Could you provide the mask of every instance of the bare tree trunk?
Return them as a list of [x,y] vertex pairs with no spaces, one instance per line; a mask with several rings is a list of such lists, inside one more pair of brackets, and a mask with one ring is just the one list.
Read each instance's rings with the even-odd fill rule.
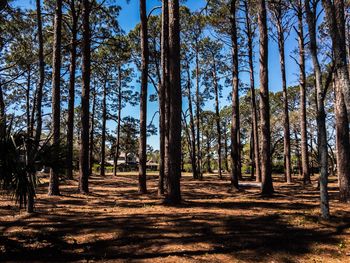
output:
[[222,178],[222,159],[221,154],[222,156],[221,136],[221,125],[220,121],[221,121],[220,117],[219,100],[219,94],[217,77],[216,72],[216,66],[214,57],[213,55],[214,65],[213,75],[214,81],[215,103],[215,109],[217,134],[217,144],[218,164],[218,175],[221,180]]
[[39,47],[38,51],[39,65],[39,81],[37,89],[36,100],[36,126],[35,139],[36,145],[38,145],[41,137],[42,125],[42,98],[45,75],[44,69],[45,69],[44,55],[43,44],[42,20],[41,15],[41,5],[40,0],[36,0],[37,21],[38,33],[38,41]]
[[190,126],[191,136],[189,136],[190,141],[189,141],[191,148],[191,160],[193,177],[194,179],[198,179],[197,168],[196,153],[196,149],[195,126],[193,113],[192,104],[191,82],[190,69],[190,65],[188,65],[187,70],[187,79],[188,77],[187,86],[188,100],[189,108]]
[[106,135],[106,131],[107,111],[107,76],[105,76],[105,82],[103,88],[102,110],[102,121],[101,148],[100,170],[100,176],[105,176],[105,153]]
[[326,119],[326,115],[324,107],[324,90],[322,84],[322,79],[321,70],[317,54],[316,29],[316,15],[317,3],[313,2],[313,6],[311,11],[309,0],[305,0],[306,18],[309,30],[309,34],[310,42],[309,46],[314,68],[316,87],[317,116],[318,140],[318,147],[320,166],[321,164],[320,173],[320,195],[321,217],[328,220],[330,216],[329,211],[328,182],[328,173],[327,142]]
[[149,53],[148,46],[147,18],[146,9],[146,0],[140,0],[140,6],[141,28],[141,83],[140,106],[140,127],[139,150],[139,192],[144,194],[147,193],[146,178],[146,168],[147,156],[146,152],[147,134],[147,108],[148,70]]
[[1,80],[0,78],[0,136],[1,136],[5,135],[6,131],[6,123],[5,106],[3,92]]
[[92,92],[92,97],[93,95],[92,102],[92,108],[90,124],[89,129],[90,129],[89,133],[89,175],[90,177],[93,173],[93,165],[94,159],[93,161],[94,144],[94,140],[95,122],[96,104],[96,86],[95,86],[93,91]]
[[336,0],[332,1],[328,0],[322,0],[326,15],[330,35],[332,39],[335,68],[335,105],[336,125],[337,165],[340,193],[340,201],[345,202],[350,202],[350,152],[349,129],[350,105],[350,83],[346,49],[345,26],[344,4],[344,0]]
[[174,0],[169,2],[169,67],[170,111],[169,134],[169,152],[168,165],[169,169],[168,174],[168,189],[166,201],[171,204],[177,204],[181,202],[180,180],[181,176],[181,125],[182,99],[181,88],[180,65],[180,28],[179,21],[180,17],[179,12],[179,0]]
[[120,154],[120,138],[121,120],[122,100],[122,84],[121,67],[122,66],[118,65],[118,104],[117,129],[116,133],[117,135],[116,142],[116,146],[114,160],[113,176],[116,176],[117,174],[118,165],[118,161]]
[[26,95],[26,113],[27,135],[29,136],[31,135],[31,131],[30,129],[31,125],[30,110],[30,98],[31,80],[31,69],[29,64],[27,67],[28,76],[27,74],[27,78]]
[[261,127],[261,166],[262,186],[261,193],[268,196],[273,194],[274,190],[272,180],[271,168],[270,131],[270,113],[269,98],[268,75],[268,35],[267,28],[266,5],[265,0],[259,0],[258,5],[259,9],[258,14],[258,20],[260,35],[260,105]]
[[301,144],[302,174],[304,185],[311,184],[310,174],[309,169],[309,160],[308,147],[306,111],[306,88],[305,53],[305,44],[304,29],[302,0],[298,0],[296,9],[296,13],[298,18],[298,28],[297,35],[298,33],[299,55],[299,59],[300,75],[299,79],[300,93],[300,113],[301,135]]
[[283,122],[284,134],[284,157],[285,163],[284,163],[286,183],[291,183],[292,178],[291,177],[291,169],[290,136],[290,127],[289,118],[288,99],[286,79],[285,58],[285,44],[284,31],[282,23],[281,7],[277,7],[276,12],[280,14],[277,16],[276,23],[278,34],[278,45],[280,57],[281,71],[282,81],[283,97],[284,113],[283,118],[284,118]]
[[[53,144],[59,144],[60,142],[60,88],[60,84],[61,52],[61,38],[62,16],[62,0],[57,0],[56,2],[54,22],[54,33],[53,56],[52,87],[52,124],[53,140]],[[60,195],[59,186],[59,176],[58,172],[51,168],[50,174],[49,189],[48,195]]]
[[159,99],[160,105],[160,113],[161,117],[160,126],[161,126],[160,133],[160,166],[158,186],[158,195],[164,195],[165,178],[168,174],[168,155],[169,151],[168,147],[169,135],[168,125],[169,121],[169,84],[168,67],[169,45],[168,41],[169,33],[169,17],[168,0],[162,0],[162,18],[161,51],[161,60],[162,74],[161,87]]
[[231,183],[232,187],[238,189],[238,179],[240,175],[239,152],[239,143],[238,139],[239,135],[239,82],[238,73],[239,75],[238,58],[238,45],[237,36],[236,13],[236,0],[231,0],[230,12],[231,14],[231,36],[232,48],[231,50],[233,62],[232,75],[232,113],[231,136],[231,157],[232,161],[231,174]]
[[261,182],[260,158],[259,145],[258,121],[257,112],[256,100],[255,89],[254,70],[253,53],[253,35],[250,16],[249,13],[248,1],[244,1],[246,21],[246,27],[248,46],[248,59],[249,65],[250,83],[252,114],[252,121],[253,137],[254,146],[253,144],[254,152],[254,161],[256,181]]
[[227,139],[228,141],[227,134],[227,129],[228,129],[226,121],[224,123],[225,126],[223,127],[224,131],[224,160],[225,168],[226,172],[229,172],[228,157],[228,144]]
[[80,163],[79,192],[86,194],[89,192],[89,186],[88,182],[89,174],[89,107],[90,85],[91,59],[90,42],[91,33],[90,35],[90,5],[89,0],[83,0],[83,16],[82,26],[83,30],[82,43],[82,79],[81,112],[81,130],[80,159]]
[[73,179],[73,148],[74,140],[73,141],[74,134],[74,119],[75,97],[76,65],[77,43],[77,31],[78,21],[77,15],[75,9],[75,0],[70,0],[70,6],[72,14],[72,19],[71,32],[72,36],[70,46],[70,56],[69,79],[69,91],[68,110],[67,133],[67,169],[66,174],[69,179]]
[[200,83],[199,77],[200,79],[199,73],[200,75],[199,66],[199,50],[197,40],[196,44],[195,59],[196,70],[195,68],[196,82],[196,140],[198,157],[197,158],[197,165],[198,173],[197,173],[200,179],[202,179],[202,174],[201,163],[202,157],[200,143],[200,114],[201,110],[200,89]]

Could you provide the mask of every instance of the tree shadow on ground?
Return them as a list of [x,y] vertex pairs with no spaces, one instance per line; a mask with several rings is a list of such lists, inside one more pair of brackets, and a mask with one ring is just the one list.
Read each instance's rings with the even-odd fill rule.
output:
[[[42,195],[38,201],[37,213],[32,215],[9,221],[0,220],[1,229],[0,244],[3,248],[0,252],[0,261],[60,261],[64,262],[79,260],[152,260],[156,258],[177,257],[192,259],[198,256],[223,254],[235,260],[257,262],[266,260],[265,256],[275,256],[282,262],[294,262],[293,257],[313,253],[314,245],[321,244],[328,246],[324,253],[336,253],[337,245],[342,239],[341,235],[350,228],[350,211],[344,211],[336,217],[333,224],[320,222],[316,214],[304,214],[318,206],[313,202],[314,195],[303,193],[294,186],[289,189],[293,201],[288,202],[287,188],[280,188],[280,195],[274,200],[257,199],[253,188],[247,188],[245,193],[230,193],[226,191],[227,183],[210,179],[196,183],[191,180],[183,179],[183,193],[185,200],[182,205],[175,207],[162,206],[160,198],[156,194],[156,180],[150,180],[150,194],[141,198],[135,194],[137,187],[137,179],[128,177],[116,184],[124,187],[116,188],[114,182],[92,178],[91,183],[92,194],[88,196],[73,195],[70,199],[68,195],[54,199]],[[304,221],[297,225],[289,221],[298,218]],[[293,217],[283,217],[284,210],[292,213]],[[73,184],[62,191],[66,194],[72,190]],[[315,223],[318,227],[309,227]],[[307,202],[301,202],[305,197]]]

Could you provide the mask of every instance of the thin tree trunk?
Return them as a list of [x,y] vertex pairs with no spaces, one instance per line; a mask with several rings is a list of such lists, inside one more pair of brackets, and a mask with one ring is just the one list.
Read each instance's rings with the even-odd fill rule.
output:
[[31,80],[31,70],[30,65],[28,65],[27,70],[28,73],[27,78],[26,95],[26,114],[27,134],[29,137],[31,133],[30,126],[31,128],[30,107],[30,98]]
[[41,13],[41,4],[40,0],[36,0],[37,21],[38,39],[38,43],[39,47],[38,51],[39,67],[39,81],[37,89],[36,100],[36,124],[35,141],[36,145],[38,145],[41,137],[42,125],[42,98],[45,76],[45,71],[44,73],[45,67],[44,57],[43,42],[42,22]]
[[117,129],[116,133],[117,135],[116,142],[116,146],[114,160],[113,176],[116,176],[117,174],[118,165],[118,161],[120,154],[120,138],[121,120],[122,100],[122,84],[121,67],[122,66],[118,65],[118,101]]
[[4,136],[6,132],[6,123],[5,106],[3,92],[1,80],[0,78],[0,136]]
[[214,56],[213,58],[213,64],[214,62],[213,68],[214,66],[213,73],[214,84],[215,100],[215,114],[217,133],[217,144],[218,164],[218,175],[221,180],[222,178],[222,157],[221,134],[221,125],[220,121],[221,121],[220,115],[219,102],[219,91],[216,72],[216,66]]
[[169,169],[168,174],[168,189],[166,201],[171,204],[177,204],[181,202],[180,180],[181,176],[181,123],[182,101],[181,87],[180,64],[180,28],[179,21],[180,17],[179,12],[179,0],[174,0],[169,2],[169,67],[170,111],[169,134],[169,152],[168,165]]
[[[62,16],[62,0],[57,0],[56,2],[54,22],[54,33],[53,56],[52,87],[52,126],[53,140],[53,144],[59,144],[60,142],[60,88],[60,84],[61,52],[61,38]],[[52,168],[50,172],[49,189],[48,195],[60,195],[59,186],[59,173]]]
[[228,144],[227,139],[228,141],[227,134],[227,127],[228,129],[227,124],[225,120],[224,124],[225,126],[223,127],[224,131],[224,160],[225,168],[226,172],[229,172],[228,157]]
[[101,145],[101,151],[100,170],[100,176],[105,176],[105,157],[106,131],[107,111],[107,75],[105,81],[103,88],[103,92],[102,109],[102,118]]
[[89,0],[83,0],[83,5],[82,26],[83,30],[82,39],[82,84],[81,107],[81,140],[80,149],[79,190],[81,193],[86,194],[89,192],[89,186],[88,182],[89,174],[89,108],[90,86],[91,57],[90,42],[90,36],[91,38],[90,29],[90,5]]
[[261,182],[260,158],[259,145],[258,121],[257,112],[256,100],[255,89],[254,70],[253,53],[253,35],[250,16],[249,15],[249,11],[248,2],[244,1],[246,21],[246,27],[248,47],[248,60],[249,64],[250,84],[251,98],[251,102],[252,110],[251,108],[252,122],[253,135],[254,147],[254,161],[256,181]]
[[195,127],[193,111],[192,106],[192,101],[191,84],[190,67],[188,64],[187,69],[187,92],[189,108],[190,126],[191,136],[189,136],[190,141],[189,141],[191,148],[191,160],[193,177],[194,179],[198,179],[197,169],[196,152],[196,148]]
[[69,79],[69,91],[68,110],[67,133],[67,169],[66,173],[68,179],[73,179],[73,161],[74,127],[75,92],[76,70],[76,65],[77,43],[77,15],[75,9],[75,0],[70,0],[70,6],[72,14],[72,18],[71,33],[72,34],[70,46],[70,56]]
[[329,211],[328,182],[328,175],[327,140],[326,119],[326,115],[324,107],[324,92],[322,84],[322,79],[321,70],[317,54],[316,29],[316,12],[317,6],[314,6],[312,11],[311,9],[309,0],[305,0],[306,18],[309,30],[309,34],[310,42],[309,46],[313,64],[314,68],[316,87],[317,116],[318,139],[318,143],[319,161],[321,166],[320,171],[320,197],[321,215],[323,219],[329,219],[330,216]]
[[231,183],[232,187],[238,189],[238,179],[240,175],[239,152],[239,145],[238,136],[240,128],[239,127],[239,80],[238,76],[239,72],[238,61],[238,43],[237,36],[236,13],[236,0],[231,0],[231,6],[230,10],[231,16],[231,36],[232,48],[231,50],[233,62],[232,75],[232,113],[231,136],[231,157],[232,161],[231,174]]
[[198,157],[197,158],[197,165],[198,173],[197,173],[200,179],[202,179],[201,163],[202,157],[200,143],[200,114],[201,110],[200,89],[200,83],[199,77],[200,79],[199,73],[200,75],[199,64],[199,54],[198,41],[196,42],[195,61],[196,67],[195,71],[196,79],[196,140]]
[[[277,31],[278,35],[278,45],[280,57],[281,70],[282,82],[283,98],[284,112],[283,116],[284,120],[283,119],[284,139],[284,156],[285,164],[284,162],[285,174],[285,178],[287,183],[291,183],[292,178],[291,177],[291,170],[290,135],[289,111],[288,106],[288,102],[287,85],[286,80],[285,57],[285,44],[284,31],[282,23],[282,16],[283,15],[279,14],[276,20]],[[275,12],[282,11],[279,9],[283,7],[277,7],[278,10]]]
[[258,16],[258,20],[260,36],[260,106],[261,128],[261,170],[262,184],[261,193],[268,196],[273,194],[274,190],[272,180],[271,168],[270,131],[270,108],[269,103],[268,70],[268,38],[267,25],[266,8],[266,4],[265,0],[259,0],[258,6],[259,6]]
[[169,84],[168,67],[169,45],[168,41],[169,33],[169,17],[168,0],[162,0],[162,17],[161,50],[161,62],[162,74],[161,87],[159,99],[160,107],[160,119],[161,117],[160,126],[161,126],[160,133],[160,166],[158,186],[158,195],[164,195],[165,178],[168,174],[168,155],[169,151],[168,146],[169,136],[168,138],[169,130],[168,132],[169,114]]
[[146,178],[146,168],[147,156],[146,152],[147,134],[147,106],[148,72],[149,53],[148,46],[147,18],[146,9],[146,0],[140,0],[140,6],[141,28],[141,83],[140,106],[140,127],[139,150],[139,192],[143,194],[147,193]]
[[303,15],[302,0],[298,0],[296,13],[298,18],[298,32],[299,56],[300,78],[299,76],[300,96],[300,112],[301,140],[301,144],[302,174],[304,185],[311,184],[310,174],[309,167],[308,140],[307,136],[306,103],[306,82],[305,59],[305,49],[304,28]]
[[96,104],[96,84],[92,93],[92,108],[90,124],[89,130],[90,128],[89,135],[89,175],[90,177],[93,173],[93,167],[94,159],[93,161],[94,144],[94,140],[95,122]]

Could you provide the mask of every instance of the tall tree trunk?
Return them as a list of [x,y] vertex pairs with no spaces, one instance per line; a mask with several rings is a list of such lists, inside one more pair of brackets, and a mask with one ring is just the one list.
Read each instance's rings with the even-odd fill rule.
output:
[[5,109],[4,96],[2,87],[1,78],[0,81],[0,136],[4,136],[6,132],[6,120]]
[[211,160],[210,147],[211,146],[210,143],[209,137],[211,136],[208,134],[207,134],[206,150],[207,154],[206,156],[207,170],[208,173],[212,173],[211,164]]
[[202,179],[202,175],[201,166],[202,155],[200,145],[200,115],[201,109],[200,88],[200,79],[199,73],[200,75],[199,64],[199,47],[198,41],[196,41],[195,60],[196,70],[195,68],[196,82],[196,132],[196,140],[198,157],[197,158],[197,165],[198,173],[197,173],[200,179]]
[[254,161],[256,181],[261,182],[260,156],[259,145],[258,121],[257,112],[256,100],[255,89],[254,70],[253,53],[253,39],[254,35],[252,31],[251,20],[249,13],[250,11],[248,5],[248,1],[244,1],[245,10],[246,30],[247,33],[248,51],[249,73],[250,77],[251,104],[252,108],[251,107],[252,123],[253,137]]
[[222,178],[222,157],[221,134],[221,125],[220,121],[221,121],[220,115],[219,102],[219,91],[217,78],[216,71],[216,66],[214,56],[213,58],[214,62],[213,77],[214,81],[215,103],[215,114],[217,133],[217,144],[218,164],[218,175],[221,180]]
[[139,193],[147,193],[146,178],[146,169],[147,155],[146,151],[147,135],[147,106],[148,72],[149,53],[148,44],[148,36],[146,6],[146,0],[140,0],[140,6],[141,28],[141,83],[140,106],[140,127],[139,150]]
[[37,89],[36,100],[36,124],[35,141],[37,146],[39,142],[41,137],[42,125],[42,100],[43,90],[45,78],[45,71],[44,73],[45,67],[44,57],[43,40],[42,24],[41,11],[41,4],[40,0],[36,0],[37,22],[38,38],[39,50],[38,48],[39,70],[39,81]]
[[298,32],[299,56],[300,78],[299,76],[300,96],[300,112],[301,140],[301,144],[302,174],[304,185],[311,184],[310,174],[309,169],[309,160],[308,147],[306,111],[306,82],[305,59],[305,48],[304,29],[302,0],[298,0],[296,12],[298,19]]
[[181,87],[180,66],[180,47],[179,2],[178,0],[173,0],[169,2],[169,67],[170,111],[169,134],[169,152],[168,165],[169,169],[168,174],[168,189],[166,201],[171,204],[177,204],[181,202],[180,180],[181,174],[181,123],[182,101]]
[[72,179],[73,177],[73,149],[74,139],[73,141],[74,133],[74,119],[75,97],[76,65],[77,43],[77,25],[78,27],[77,19],[77,15],[75,9],[75,0],[70,0],[70,6],[72,14],[72,18],[71,33],[72,34],[70,46],[70,56],[69,79],[69,89],[68,110],[67,133],[67,168],[66,175],[67,173],[67,178]]
[[90,123],[89,130],[90,128],[89,141],[89,176],[91,176],[93,172],[93,167],[94,159],[93,155],[94,149],[94,141],[95,123],[96,104],[96,86],[95,84],[94,89],[92,92],[92,109]]
[[282,23],[282,16],[281,12],[282,7],[276,7],[276,13],[278,13],[276,16],[276,23],[278,38],[278,45],[280,58],[281,70],[282,81],[283,99],[283,104],[284,108],[283,115],[283,119],[284,141],[284,161],[285,159],[284,168],[285,178],[287,183],[291,183],[291,170],[290,135],[289,111],[288,105],[288,101],[287,86],[286,79],[285,56],[285,44],[284,29]]
[[190,126],[191,136],[189,136],[190,141],[189,141],[191,148],[191,157],[192,171],[193,177],[194,179],[198,179],[196,155],[196,147],[195,128],[194,117],[193,113],[192,102],[191,83],[190,69],[190,65],[187,65],[187,92],[189,108]]
[[[62,0],[57,0],[56,2],[54,22],[54,33],[53,56],[52,87],[52,126],[53,140],[53,144],[59,144],[60,142],[60,88],[60,84],[61,52],[61,38],[62,16]],[[59,176],[58,172],[51,168],[50,174],[49,189],[48,195],[60,195],[59,186]]]
[[161,48],[161,66],[162,70],[161,89],[159,94],[160,112],[160,159],[158,189],[158,195],[164,195],[165,176],[168,175],[168,168],[167,164],[168,154],[168,143],[169,139],[168,135],[169,105],[168,101],[169,93],[168,59],[169,53],[169,45],[168,41],[169,33],[169,17],[168,0],[162,0],[162,21]]
[[239,80],[238,76],[239,72],[238,59],[238,43],[237,36],[236,13],[236,0],[231,0],[231,4],[230,9],[231,17],[230,21],[231,25],[231,36],[232,48],[231,50],[233,62],[232,75],[232,113],[231,136],[231,160],[232,158],[231,183],[232,187],[238,189],[238,179],[240,175],[239,152],[239,124]]
[[321,214],[322,218],[327,219],[330,217],[329,210],[328,183],[328,175],[327,140],[326,119],[326,115],[324,105],[324,90],[322,84],[322,77],[321,70],[317,54],[316,27],[316,12],[317,6],[313,6],[311,11],[309,0],[305,0],[306,19],[308,25],[310,42],[309,46],[313,64],[315,77],[316,89],[317,115],[318,143],[318,151],[320,166],[320,198]]
[[227,134],[227,129],[228,129],[226,121],[224,123],[224,128],[223,126],[224,132],[224,163],[226,172],[229,172],[228,157],[228,144],[227,139],[228,141]]
[[344,0],[336,0],[332,1],[328,0],[322,0],[326,15],[330,35],[332,39],[335,68],[335,104],[336,126],[337,164],[337,168],[339,181],[340,195],[340,201],[346,202],[350,202],[350,152],[349,129],[350,107],[350,83],[346,48],[345,27]]
[[105,176],[105,156],[106,132],[107,112],[107,75],[105,78],[105,82],[103,87],[103,91],[102,110],[102,126],[101,145],[101,151],[100,170],[100,176]]
[[31,126],[31,120],[30,115],[31,117],[30,110],[30,98],[31,80],[31,70],[30,65],[28,65],[27,70],[28,73],[27,78],[26,95],[26,113],[27,135],[30,136],[31,132],[30,128]]
[[90,85],[91,60],[90,39],[91,36],[90,31],[90,5],[89,0],[83,0],[83,5],[82,26],[83,30],[82,39],[82,84],[81,107],[81,136],[80,149],[79,188],[79,192],[86,194],[89,192],[89,186],[88,182],[89,174],[89,107]]
[[269,98],[268,75],[268,38],[267,25],[266,8],[266,4],[265,0],[259,0],[258,5],[258,20],[260,36],[260,105],[261,127],[261,170],[262,184],[261,193],[268,196],[273,194],[274,190],[272,180],[271,168],[270,131],[270,113]]
[[120,138],[121,120],[122,100],[122,76],[121,67],[122,66],[118,65],[118,102],[117,119],[116,140],[116,144],[114,160],[113,176],[116,176],[117,174],[118,165],[118,161],[120,153]]

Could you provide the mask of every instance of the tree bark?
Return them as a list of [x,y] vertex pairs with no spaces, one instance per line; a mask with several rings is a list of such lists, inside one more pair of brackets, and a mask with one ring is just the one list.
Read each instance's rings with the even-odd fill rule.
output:
[[182,99],[181,88],[180,65],[180,47],[179,2],[178,0],[170,0],[169,5],[169,67],[170,111],[169,134],[169,152],[168,165],[169,169],[168,174],[168,190],[166,200],[168,204],[177,204],[181,202],[180,180],[181,176],[181,125]]
[[105,153],[106,135],[106,131],[107,111],[107,76],[105,76],[105,82],[103,88],[102,110],[102,129],[101,134],[101,151],[100,170],[100,176],[105,176]]
[[[52,126],[53,140],[53,144],[59,144],[60,142],[60,86],[60,77],[61,59],[61,38],[62,16],[62,0],[57,0],[55,8],[54,27],[54,33],[53,56],[52,87]],[[58,172],[53,169],[50,170],[49,190],[48,195],[60,195],[59,186],[59,176]]]
[[27,79],[27,86],[25,92],[26,90],[26,113],[27,135],[30,136],[31,134],[31,128],[30,130],[31,125],[30,102],[30,98],[31,80],[31,68],[29,64],[27,67],[27,74],[28,72]]
[[336,125],[337,165],[340,193],[340,201],[345,202],[350,202],[350,152],[349,129],[350,107],[350,83],[346,48],[345,27],[344,0],[334,0],[333,2],[329,0],[322,0],[323,5],[326,15],[329,31],[332,41],[332,47],[334,59],[335,85],[335,105]]
[[86,194],[89,193],[89,185],[88,181],[89,175],[89,107],[90,85],[91,58],[90,41],[91,36],[90,31],[90,5],[89,0],[83,0],[83,12],[82,19],[83,17],[82,26],[83,30],[82,39],[82,84],[81,107],[81,136],[80,149],[79,188],[80,193]]
[[321,217],[324,219],[329,219],[330,216],[329,211],[328,182],[328,175],[327,140],[326,119],[326,115],[324,107],[324,90],[322,84],[322,79],[321,70],[317,54],[316,27],[316,11],[317,7],[315,4],[311,9],[309,0],[305,0],[306,19],[308,25],[310,42],[309,47],[311,55],[314,68],[316,91],[317,113],[318,144],[319,159],[320,165],[320,197]]
[[202,156],[200,144],[200,114],[201,110],[200,89],[200,83],[199,77],[200,79],[199,73],[200,75],[199,66],[199,52],[198,41],[196,41],[195,60],[196,70],[195,68],[196,82],[196,140],[198,157],[197,158],[197,165],[198,173],[197,173],[200,179],[202,179],[202,171],[201,166]]
[[232,48],[231,50],[233,63],[232,74],[232,113],[231,136],[231,157],[232,161],[231,174],[231,183],[232,187],[238,189],[238,179],[240,175],[239,152],[239,123],[239,80],[238,76],[239,72],[238,59],[238,43],[237,36],[236,13],[236,0],[231,0],[231,4],[230,9],[231,17],[230,21],[231,25],[231,36]]
[[36,0],[37,21],[38,33],[38,41],[39,47],[38,51],[39,67],[39,81],[37,89],[36,100],[36,124],[35,141],[36,145],[38,145],[41,137],[42,125],[42,100],[43,90],[45,78],[45,71],[44,73],[45,67],[44,57],[43,40],[42,24],[41,9],[41,4],[40,0]]
[[271,168],[270,131],[270,113],[269,98],[268,75],[268,36],[267,27],[266,8],[266,4],[265,0],[259,0],[258,5],[258,20],[260,36],[260,105],[261,127],[261,172],[262,182],[261,191],[262,195],[268,196],[273,194],[274,190],[272,180]]
[[147,100],[148,78],[148,67],[149,57],[147,23],[146,4],[146,0],[140,0],[140,7],[141,29],[141,83],[140,106],[140,127],[139,150],[139,192],[143,194],[147,193],[146,178],[146,169],[147,155],[146,151],[147,135]]
[[309,169],[309,164],[308,143],[307,132],[306,99],[306,82],[305,59],[305,49],[304,28],[303,15],[302,0],[298,0],[296,12],[298,19],[298,32],[299,58],[300,75],[299,79],[300,93],[300,109],[301,143],[301,150],[302,174],[304,185],[311,184],[310,174]]
[[167,162],[169,150],[168,148],[169,136],[168,138],[169,132],[168,128],[169,118],[169,78],[168,73],[169,69],[168,67],[169,45],[168,41],[169,33],[169,15],[168,0],[162,0],[162,21],[161,48],[161,65],[162,71],[161,88],[159,96],[160,110],[160,128],[160,166],[158,186],[158,194],[163,195],[165,191],[164,187],[165,185],[165,178],[168,174],[168,169]]
[[116,134],[117,134],[114,161],[113,176],[116,176],[117,174],[118,165],[118,161],[120,153],[120,138],[121,120],[122,100],[122,84],[121,67],[122,66],[118,65],[118,97],[117,124],[117,129]]
[[74,127],[75,90],[76,72],[76,65],[77,43],[77,32],[78,20],[75,8],[75,0],[70,0],[70,6],[72,14],[72,18],[71,33],[72,34],[70,46],[70,56],[69,79],[69,89],[68,110],[67,133],[67,169],[66,173],[68,179],[73,179],[73,161]]
[[190,126],[191,136],[189,136],[190,141],[189,141],[191,149],[191,157],[192,171],[193,177],[194,179],[198,179],[197,169],[196,152],[196,147],[195,128],[194,117],[193,113],[192,102],[191,83],[190,69],[190,65],[187,65],[187,93],[189,108]]
[[5,106],[3,92],[1,80],[0,78],[0,136],[4,136],[6,133],[6,123]]
[[92,109],[90,121],[89,132],[89,175],[90,177],[93,173],[93,165],[94,161],[93,157],[94,147],[94,140],[95,122],[96,104],[96,86],[95,84],[94,89],[92,92]]
[[281,70],[282,81],[283,99],[283,104],[284,108],[283,115],[284,145],[284,156],[285,164],[284,162],[285,174],[285,178],[287,183],[291,183],[292,178],[291,177],[291,170],[290,135],[289,111],[288,106],[288,101],[287,86],[286,79],[285,56],[285,44],[284,29],[282,23],[282,17],[283,17],[282,13],[281,6],[277,6],[274,10],[276,14],[275,16],[278,38],[278,46],[280,58]]
[[218,175],[221,180],[222,178],[222,154],[221,135],[221,125],[220,121],[221,121],[220,115],[219,102],[219,90],[216,70],[216,64],[214,56],[213,57],[213,79],[215,98],[215,116],[217,132],[217,144],[218,164]]
[[249,15],[249,11],[248,2],[244,0],[246,26],[248,50],[248,56],[249,70],[250,80],[251,102],[252,107],[251,112],[252,117],[253,141],[254,156],[255,176],[257,182],[261,182],[260,157],[259,146],[258,120],[257,113],[256,99],[255,90],[254,70],[253,53],[253,35],[250,16]]

